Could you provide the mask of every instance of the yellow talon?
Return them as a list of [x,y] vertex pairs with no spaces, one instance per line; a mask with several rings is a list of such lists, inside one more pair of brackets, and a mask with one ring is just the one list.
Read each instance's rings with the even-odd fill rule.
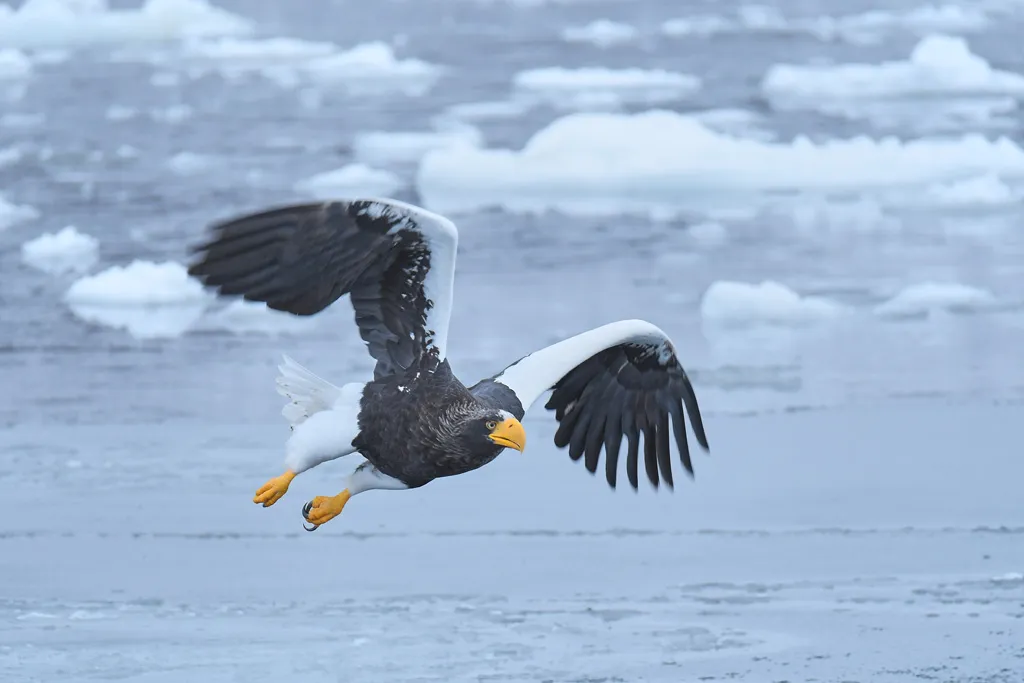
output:
[[272,505],[282,498],[288,490],[290,484],[297,474],[288,469],[282,475],[273,478],[268,481],[258,489],[254,497],[253,502],[268,507]]
[[332,519],[341,513],[351,496],[347,488],[339,494],[331,497],[325,496],[318,496],[314,498],[303,507],[303,515],[307,521],[315,526],[321,525]]

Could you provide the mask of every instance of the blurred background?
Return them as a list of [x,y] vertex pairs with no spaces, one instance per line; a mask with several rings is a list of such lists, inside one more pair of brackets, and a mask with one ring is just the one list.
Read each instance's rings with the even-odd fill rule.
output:
[[[1020,504],[1024,318],[1024,50],[1024,4],[1017,0],[694,2],[655,0],[190,0],[0,0],[0,678],[4,681],[238,681],[256,676],[305,681],[907,681],[1020,681],[1024,675],[1024,509]],[[317,318],[299,319],[244,302],[214,300],[186,275],[187,248],[210,222],[278,203],[360,195],[393,196],[451,216],[461,236],[450,351],[453,368],[467,384],[546,344],[618,318],[647,318],[671,334],[696,388],[712,449],[672,491],[611,489],[551,445],[555,420],[538,405],[527,419],[531,447],[471,474],[409,492],[366,495],[314,535],[301,531],[301,505],[312,496],[336,493],[351,464],[340,460],[303,475],[271,510],[250,503],[256,487],[280,471],[287,428],[272,381],[282,352],[336,383],[363,380],[373,370],[345,299]]]

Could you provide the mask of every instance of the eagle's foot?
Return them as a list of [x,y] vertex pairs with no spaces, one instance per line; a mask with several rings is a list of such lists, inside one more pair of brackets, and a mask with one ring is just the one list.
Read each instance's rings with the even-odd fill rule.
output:
[[268,481],[258,489],[253,499],[253,503],[262,504],[264,508],[271,506],[283,497],[287,492],[291,482],[295,478],[296,474],[289,469],[283,474]]
[[351,496],[347,489],[335,496],[317,496],[303,506],[303,518],[314,526],[306,529],[308,531],[312,531],[341,513]]

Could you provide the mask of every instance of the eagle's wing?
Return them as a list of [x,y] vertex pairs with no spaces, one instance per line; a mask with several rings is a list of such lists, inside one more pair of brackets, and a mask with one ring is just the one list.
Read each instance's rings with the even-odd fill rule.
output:
[[444,360],[452,302],[458,235],[452,221],[412,205],[388,199],[361,199],[290,205],[238,217],[210,226],[210,240],[192,249],[199,257],[187,272],[222,295],[241,295],[247,300],[265,302],[270,308],[304,316],[314,315],[350,292],[358,329],[376,363],[375,379],[406,368],[428,353]]
[[695,393],[668,336],[656,326],[641,320],[626,320],[598,327],[523,357],[492,378],[479,383],[470,389],[482,402],[507,410],[520,419],[546,390],[553,390],[545,408],[553,410],[559,425],[553,441],[558,448],[569,447],[569,456],[574,460],[584,457],[587,470],[596,472],[603,447],[608,485],[615,487],[619,452],[623,437],[627,437],[627,475],[632,488],[638,489],[638,464],[641,433],[646,474],[653,486],[658,487],[660,477],[670,488],[673,484],[670,444],[674,437],[681,461],[688,473],[693,474],[684,419],[684,405],[699,445],[709,450]]

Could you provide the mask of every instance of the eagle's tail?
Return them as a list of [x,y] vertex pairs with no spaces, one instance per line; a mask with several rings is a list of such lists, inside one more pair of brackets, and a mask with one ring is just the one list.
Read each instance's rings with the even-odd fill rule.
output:
[[294,428],[315,413],[332,408],[341,396],[341,389],[318,376],[295,361],[287,355],[283,355],[283,364],[277,366],[280,373],[276,379],[277,392],[290,400],[282,410],[282,414]]

